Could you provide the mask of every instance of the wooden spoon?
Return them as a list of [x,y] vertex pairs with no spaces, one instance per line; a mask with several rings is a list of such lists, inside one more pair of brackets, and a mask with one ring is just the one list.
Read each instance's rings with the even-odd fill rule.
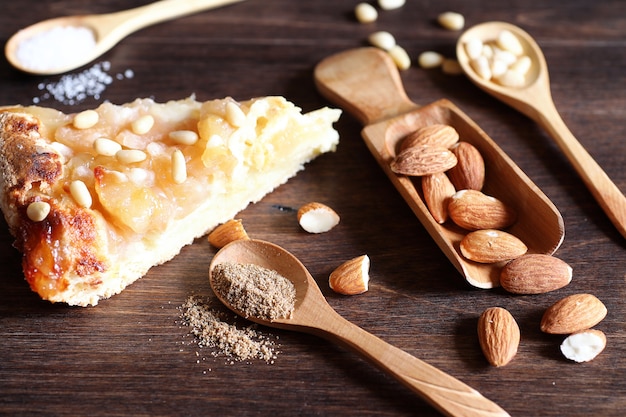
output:
[[[109,50],[125,37],[134,32],[151,25],[180,17],[204,10],[242,1],[244,0],[162,0],[151,4],[119,12],[104,14],[60,17],[43,21],[30,26],[19,31],[10,38],[5,47],[5,54],[8,60],[15,68],[31,74],[44,75],[58,74],[72,70],[90,62]],[[69,27],[86,28],[92,30],[95,37],[96,45],[90,52],[82,56],[78,56],[74,62],[67,62],[60,66],[41,69],[35,69],[25,66],[18,57],[17,53],[20,43],[32,38],[38,34],[51,30],[56,27]],[[66,45],[59,45],[60,49]]]
[[[259,240],[237,240],[223,247],[214,257],[209,268],[209,278],[211,286],[219,299],[234,312],[256,323],[282,329],[299,331],[314,334],[342,344],[354,350],[421,396],[433,406],[448,416],[481,417],[509,416],[508,413],[473,389],[455,378],[387,343],[343,318],[327,303],[317,284],[304,265],[293,255],[277,245]],[[296,290],[296,301],[295,308],[290,318],[270,321],[256,317],[250,317],[232,306],[220,293],[215,284],[213,271],[215,266],[222,263],[252,264],[273,270],[293,282]]]
[[[464,71],[473,83],[485,91],[521,112],[542,126],[551,136],[562,150],[606,214],[621,234],[626,238],[626,197],[573,135],[567,127],[557,111],[551,95],[548,70],[544,55],[535,40],[527,33],[518,27],[504,22],[487,22],[472,27],[462,34],[457,43],[457,57]],[[473,38],[486,42],[495,40],[504,29],[512,32],[520,41],[526,54],[534,63],[525,81],[525,85],[519,88],[505,87],[482,78],[471,68],[469,59],[464,46],[467,41]]]
[[508,231],[521,239],[529,247],[529,253],[552,254],[560,245],[564,237],[564,227],[562,217],[554,205],[505,153],[467,116],[449,101],[441,100],[421,108],[409,100],[403,88],[399,73],[394,63],[385,52],[376,48],[358,48],[333,55],[320,62],[315,69],[315,81],[320,92],[331,101],[336,103],[354,115],[365,125],[362,135],[372,154],[446,256],[471,285],[481,288],[491,288],[499,285],[500,264],[481,264],[467,260],[460,254],[459,242],[468,233],[449,221],[443,224],[437,223],[426,208],[420,189],[411,178],[395,174],[390,168],[390,163],[395,156],[397,145],[408,134],[423,126],[439,123],[453,126],[459,133],[461,140],[471,143],[480,151],[486,166],[486,177],[483,192],[499,199],[514,208],[518,214],[518,220]]

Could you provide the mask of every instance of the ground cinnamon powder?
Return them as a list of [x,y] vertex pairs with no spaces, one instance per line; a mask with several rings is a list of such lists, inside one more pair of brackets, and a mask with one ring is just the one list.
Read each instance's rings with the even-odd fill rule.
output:
[[213,281],[214,289],[236,309],[243,313],[246,318],[251,317],[267,320],[289,318],[294,310],[296,290],[292,282],[275,271],[252,264],[228,263],[216,264],[213,270]]

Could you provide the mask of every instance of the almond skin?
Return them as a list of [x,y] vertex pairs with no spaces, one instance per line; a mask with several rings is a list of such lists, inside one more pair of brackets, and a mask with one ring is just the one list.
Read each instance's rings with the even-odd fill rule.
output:
[[414,146],[423,145],[435,146],[447,148],[450,148],[459,141],[459,135],[455,128],[451,126],[442,124],[435,124],[420,128],[406,136],[401,142],[399,151],[401,151]]
[[552,305],[545,311],[541,321],[540,327],[543,332],[553,334],[569,334],[574,333],[591,328],[603,320],[607,313],[607,308],[598,298],[591,294],[582,293],[580,294],[573,294],[558,301]]
[[450,200],[448,208],[449,215],[453,222],[459,226],[467,230],[490,229],[503,229],[513,224],[516,220],[517,216],[515,211],[503,202],[494,197],[485,194],[477,190],[462,190],[456,192]]
[[478,336],[480,345],[484,355],[490,364],[497,367],[503,366],[507,364],[513,359],[517,352],[520,340],[520,330],[514,318],[506,309],[499,307],[493,307],[484,311],[479,318],[478,323]]
[[221,248],[234,240],[249,239],[249,237],[240,219],[232,219],[216,227],[208,236],[208,240],[210,244],[217,248]]
[[457,190],[469,189],[478,190],[482,190],[485,178],[485,164],[481,154],[476,147],[467,142],[462,141],[453,146],[450,150],[454,153],[457,158],[457,165],[450,169],[447,173],[451,181]]
[[408,148],[402,151],[395,157],[390,166],[393,172],[403,175],[412,176],[420,176],[433,174],[446,171],[456,165],[457,161],[456,156],[450,151],[444,147],[424,145],[416,145]]
[[347,295],[352,295],[361,294],[368,291],[369,275],[370,259],[366,254],[347,261],[336,268],[329,276],[329,285],[332,290],[340,294]]
[[511,261],[502,270],[500,276],[500,284],[506,291],[517,294],[541,294],[559,289],[569,284],[572,278],[572,268],[565,262],[560,259],[550,255],[542,254],[527,254]]
[[470,260],[481,263],[494,263],[514,259],[523,255],[527,252],[528,248],[520,239],[513,235],[503,231],[492,229],[483,229],[468,233],[460,242],[460,249],[463,256]]
[[439,223],[442,224],[448,219],[448,206],[451,196],[455,194],[456,191],[452,183],[444,172],[422,176],[422,188],[424,199],[429,210],[434,219]]

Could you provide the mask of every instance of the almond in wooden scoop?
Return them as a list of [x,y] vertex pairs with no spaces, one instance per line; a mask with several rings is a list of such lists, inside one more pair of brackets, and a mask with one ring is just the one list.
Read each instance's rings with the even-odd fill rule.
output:
[[560,259],[550,255],[542,254],[526,254],[510,262],[502,269],[500,277],[500,284],[506,291],[517,294],[540,294],[556,290],[570,284],[572,277],[572,268],[565,262]]
[[451,126],[442,124],[436,124],[422,127],[411,133],[404,138],[401,143],[400,151],[414,146],[423,145],[435,146],[447,148],[450,148],[459,141],[459,135],[455,128]]
[[526,253],[528,248],[520,239],[513,235],[503,231],[492,229],[484,229],[471,232],[464,236],[460,243],[460,248],[461,252],[466,258],[479,263],[494,263],[518,258]]
[[541,321],[540,327],[543,332],[553,334],[568,334],[575,333],[579,331],[589,329],[603,320],[607,313],[607,308],[598,298],[591,294],[583,293],[579,294],[573,294],[558,301],[552,305],[545,311]]
[[442,172],[437,174],[426,175],[422,177],[422,189],[425,201],[430,213],[438,223],[443,224],[448,218],[448,206],[451,196],[455,194],[456,191],[452,183],[446,174]]
[[452,197],[448,207],[449,215],[453,222],[459,226],[467,230],[490,229],[503,229],[513,224],[516,220],[517,216],[515,211],[497,198],[487,195],[477,190],[466,189],[466,190],[457,191]]
[[485,177],[485,164],[481,154],[476,147],[469,143],[462,141],[453,146],[450,150],[454,153],[457,158],[457,165],[450,169],[447,174],[457,190],[469,189],[480,190],[483,188]]
[[398,174],[410,176],[421,176],[444,172],[456,165],[457,159],[455,155],[446,148],[441,146],[419,145],[412,146],[402,151],[395,157],[390,166],[392,171]]

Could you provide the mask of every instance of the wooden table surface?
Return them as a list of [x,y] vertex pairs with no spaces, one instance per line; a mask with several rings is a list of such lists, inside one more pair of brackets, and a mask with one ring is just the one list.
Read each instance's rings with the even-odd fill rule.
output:
[[[479,290],[469,287],[443,255],[369,154],[360,136],[360,124],[345,112],[336,126],[342,138],[337,152],[319,157],[292,180],[240,214],[250,235],[280,244],[302,259],[337,312],[366,330],[466,382],[515,416],[622,416],[626,409],[626,331],[624,326],[626,287],[626,242],[608,220],[556,145],[536,124],[473,86],[464,76],[452,76],[414,66],[401,74],[408,94],[416,103],[425,104],[447,97],[476,121],[510,156],[562,211],[567,235],[556,255],[573,266],[574,276],[570,286],[544,295],[516,296],[499,289]],[[3,220],[0,229],[0,415],[97,415],[378,416],[439,415],[429,405],[353,353],[313,336],[263,328],[266,334],[280,337],[280,353],[273,364],[258,361],[232,364],[208,348],[199,348],[180,319],[180,305],[191,295],[211,296],[206,270],[215,250],[202,238],[116,296],[91,308],[76,308],[40,301],[23,280],[19,256]],[[389,30],[416,61],[420,52],[433,49],[451,57],[459,33],[443,30],[433,21],[440,12],[454,10],[465,14],[467,27],[490,19],[516,23],[532,34],[543,48],[551,73],[554,100],[567,125],[621,189],[626,191],[626,4],[621,0],[539,0],[486,2],[442,0],[436,2],[410,1],[400,10],[381,11],[377,23],[360,26],[352,16],[356,0],[252,0],[147,28],[126,39],[97,62],[110,61],[112,81],[100,95],[72,105],[45,98],[40,104],[71,112],[93,107],[105,99],[120,104],[142,96],[162,101],[196,95],[199,101],[230,96],[241,100],[257,96],[283,95],[307,111],[329,104],[316,90],[311,76],[314,65],[329,54],[366,44],[366,37],[375,30]],[[546,307],[566,295],[582,292],[596,294],[608,307],[608,317],[596,327],[607,333],[608,348],[592,362],[579,364],[564,359],[558,349],[563,337],[541,334],[538,323]],[[59,15],[108,12],[148,3],[144,0],[23,0],[3,5],[0,15],[0,37],[4,42],[18,29],[42,19]],[[517,357],[504,368],[489,367],[480,350],[475,330],[479,313],[492,305],[508,308],[520,325],[522,337]],[[327,286],[328,273],[340,263],[363,253],[371,257],[371,285],[368,293],[350,298],[333,294]],[[38,85],[59,82],[61,76],[39,78],[17,73],[3,59],[0,63],[0,104],[29,104],[42,95]],[[311,235],[299,229],[292,209],[312,200],[326,202],[341,215],[341,224],[327,234]],[[131,69],[133,77],[115,77]]]

